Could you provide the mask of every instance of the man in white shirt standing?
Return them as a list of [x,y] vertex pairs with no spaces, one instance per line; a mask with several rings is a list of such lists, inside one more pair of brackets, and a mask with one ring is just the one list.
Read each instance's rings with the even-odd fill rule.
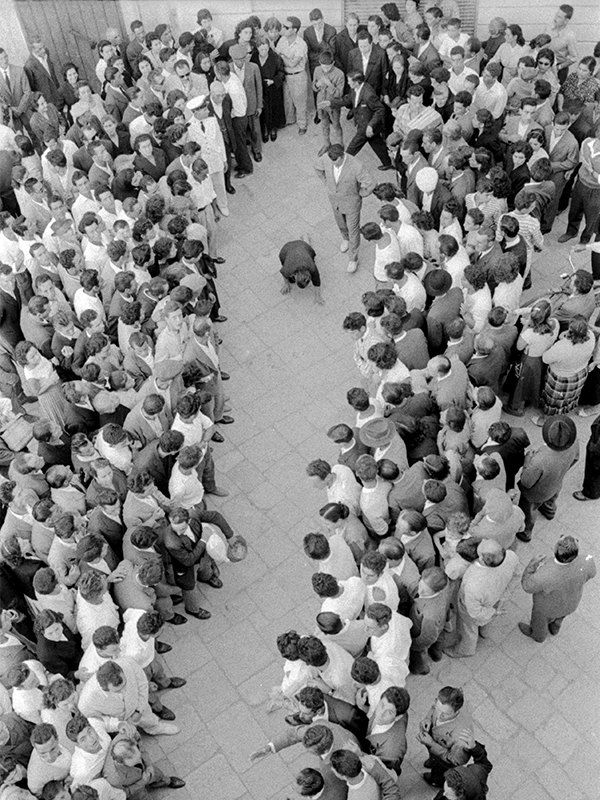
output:
[[482,80],[476,90],[474,96],[472,107],[472,115],[478,110],[484,108],[488,109],[496,120],[500,119],[507,105],[507,92],[505,88],[498,80],[502,71],[501,65],[495,62],[487,64],[482,75]]
[[308,51],[307,45],[298,34],[301,24],[301,20],[294,16],[288,16],[283,24],[281,32],[282,36],[277,44],[276,49],[283,61],[286,75],[284,86],[284,98],[286,122],[289,126],[297,121],[299,135],[305,134],[307,129],[308,74],[306,70]]
[[233,148],[237,167],[236,178],[242,178],[253,172],[253,166],[248,149],[245,135],[247,124],[246,114],[247,110],[247,98],[243,85],[238,76],[232,73],[230,63],[223,61],[218,61],[214,66],[216,79],[222,83],[231,100],[231,118],[234,135]]
[[189,139],[201,146],[202,159],[206,162],[217,198],[217,204],[221,213],[225,216],[229,216],[229,212],[225,184],[225,172],[227,168],[227,156],[224,140],[218,122],[215,117],[209,116],[209,109],[207,104],[208,96],[198,96],[188,101],[187,107],[193,114],[188,131]]

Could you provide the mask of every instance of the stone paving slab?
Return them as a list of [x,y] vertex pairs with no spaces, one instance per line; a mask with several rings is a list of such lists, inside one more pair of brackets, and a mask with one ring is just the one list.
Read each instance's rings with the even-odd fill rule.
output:
[[[372,288],[372,248],[361,245],[361,267],[355,275],[346,274],[346,259],[338,250],[340,238],[323,188],[311,166],[321,142],[319,129],[311,125],[304,138],[292,126],[267,146],[253,177],[234,182],[238,193],[230,199],[231,216],[219,223],[220,251],[227,261],[219,271],[219,291],[228,322],[221,327],[223,365],[232,376],[227,385],[236,422],[222,430],[227,442],[214,448],[219,483],[231,492],[230,497],[209,500],[250,543],[247,561],[223,567],[224,589],[202,591],[214,618],[169,630],[164,638],[175,646],[165,659],[170,672],[188,677],[186,688],[169,694],[167,703],[177,714],[182,733],[151,742],[159,766],[186,779],[187,787],[176,795],[179,800],[210,796],[216,800],[265,800],[291,797],[294,774],[316,762],[299,746],[251,765],[247,756],[284,725],[282,711],[268,714],[264,705],[271,687],[281,679],[281,669],[274,638],[286,629],[311,632],[319,605],[310,585],[311,569],[302,551],[303,534],[318,529],[318,511],[326,496],[309,485],[303,469],[312,457],[335,458],[335,448],[324,435],[329,425],[354,418],[344,393],[359,381],[352,359],[352,343],[340,327],[346,312],[360,309],[360,294]],[[415,740],[417,725],[441,685],[462,685],[474,712],[477,736],[485,743],[494,766],[490,779],[490,798],[518,800],[596,800],[600,795],[599,733],[600,581],[587,585],[578,614],[566,620],[560,635],[539,646],[521,635],[516,623],[527,618],[531,601],[518,586],[502,617],[495,621],[490,635],[472,659],[440,661],[428,676],[409,677],[407,684],[411,697],[408,752],[400,784],[404,800],[426,800],[434,793],[420,778],[425,751]],[[575,417],[581,441],[581,460],[567,477],[555,520],[537,525],[533,543],[517,548],[522,566],[540,549],[548,551],[561,532],[574,531],[584,549],[597,553],[599,504],[574,502],[570,494],[580,486],[590,421]],[[286,240],[310,233],[323,279],[324,306],[315,305],[308,291],[281,296],[277,253]],[[568,267],[568,247],[555,244],[566,223],[564,213],[534,264],[534,286],[529,296],[540,296]],[[378,180],[388,180],[391,174],[378,172],[373,154],[366,148],[360,155]],[[376,220],[377,200],[369,198],[364,202],[363,221]],[[534,444],[541,442],[541,433],[526,417],[522,422]],[[578,257],[577,266],[587,266],[587,256]]]

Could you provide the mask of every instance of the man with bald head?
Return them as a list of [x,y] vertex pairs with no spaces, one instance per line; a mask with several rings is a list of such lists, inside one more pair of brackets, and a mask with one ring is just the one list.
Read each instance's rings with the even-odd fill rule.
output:
[[455,658],[469,657],[475,654],[479,634],[486,639],[486,628],[499,611],[500,604],[516,571],[519,562],[516,553],[511,550],[506,550],[496,541],[483,539],[477,549],[477,560],[469,566],[464,575],[458,597],[458,621],[457,625],[458,641],[456,645],[443,651],[448,655]]

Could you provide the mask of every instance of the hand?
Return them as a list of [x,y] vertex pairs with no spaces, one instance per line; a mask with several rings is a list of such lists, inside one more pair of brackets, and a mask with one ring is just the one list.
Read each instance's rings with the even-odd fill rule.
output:
[[317,295],[316,297],[315,295],[315,303],[316,303],[320,305],[324,305],[325,304],[323,299],[321,295]]
[[328,108],[331,106],[331,102],[326,100],[318,103],[317,106],[318,109],[323,109]]
[[368,138],[372,138],[374,134],[373,128],[371,126],[367,126],[365,133],[367,137]]
[[267,86],[270,86],[274,84],[274,81],[271,79],[265,79],[265,82]]
[[74,349],[69,346],[65,346],[61,349],[61,353],[64,358],[70,358],[74,353]]
[[123,722],[119,723],[118,728],[118,732],[123,735],[130,737],[134,737],[137,736],[137,730],[136,726],[130,723],[131,722]]
[[135,725],[137,725],[140,721],[142,717],[142,715],[140,711],[136,711],[130,716],[129,721]]
[[77,580],[80,576],[80,569],[78,565],[74,563],[70,567],[66,576],[70,579]]
[[429,746],[434,743],[432,738],[429,734],[424,732],[420,732],[416,737],[419,742],[426,746]]
[[573,252],[581,252],[585,250],[587,246],[583,245],[576,245],[571,248],[572,253]]
[[290,285],[287,283],[283,285],[280,290],[283,295],[290,293],[291,289]]
[[458,740],[461,742],[465,749],[470,750],[474,748],[476,743],[472,730],[468,729],[464,729],[459,733]]
[[253,752],[250,756],[250,761],[253,762],[257,761],[266,756],[272,753],[272,751],[269,745],[267,745]]

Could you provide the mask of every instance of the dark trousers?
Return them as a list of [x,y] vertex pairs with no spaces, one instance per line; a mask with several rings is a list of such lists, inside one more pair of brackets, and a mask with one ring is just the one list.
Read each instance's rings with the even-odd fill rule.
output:
[[519,501],[519,506],[525,515],[525,532],[531,534],[533,529],[538,510],[546,519],[551,520],[556,516],[557,506],[558,491],[554,496],[543,502],[531,502],[528,498],[521,494]]
[[387,147],[380,134],[376,134],[369,138],[366,134],[364,130],[358,130],[346,149],[346,152],[351,155],[355,155],[368,143],[373,151],[379,159],[383,165],[387,166],[391,164],[390,156]]
[[0,199],[2,204],[2,209],[9,212],[12,216],[16,217],[20,216],[20,207],[12,187],[0,195]]
[[247,116],[241,117],[233,117],[232,122],[235,136],[234,149],[235,157],[238,170],[249,173],[253,173],[253,166],[246,142],[246,132],[248,125]]
[[549,203],[544,212],[543,217],[545,226],[549,232],[552,228],[554,221],[559,209],[559,202],[567,182],[565,175],[565,172],[556,172],[552,174],[551,179],[555,185],[555,193],[554,197]]
[[549,617],[545,614],[532,610],[530,625],[532,632],[532,637],[536,642],[543,642],[547,637],[548,633],[554,635],[558,634],[563,621],[564,617],[553,618]]
[[594,235],[598,232],[598,225],[600,213],[600,186],[593,188],[584,185],[579,178],[574,185],[569,212],[568,219],[567,233],[571,235],[577,235],[583,217],[585,217],[585,227],[580,237],[583,243],[589,242]]

